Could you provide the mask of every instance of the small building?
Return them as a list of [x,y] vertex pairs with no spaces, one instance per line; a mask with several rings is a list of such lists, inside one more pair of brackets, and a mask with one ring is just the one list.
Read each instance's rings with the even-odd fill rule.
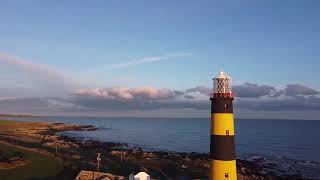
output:
[[123,176],[119,176],[108,173],[97,172],[93,171],[89,171],[81,170],[80,172],[75,179],[76,180],[94,180],[92,179],[97,180],[123,180],[126,178]]

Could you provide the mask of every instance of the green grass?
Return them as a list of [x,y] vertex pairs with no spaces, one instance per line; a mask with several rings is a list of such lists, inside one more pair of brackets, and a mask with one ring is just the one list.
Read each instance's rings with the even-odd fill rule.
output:
[[12,120],[4,120],[0,119],[0,125],[9,125],[18,123],[22,123],[24,122]]
[[9,158],[13,156],[19,156],[25,159],[28,163],[26,166],[15,168],[17,169],[9,170],[0,170],[0,180],[20,180],[41,179],[45,179],[56,176],[57,175],[62,171],[63,167],[62,163],[59,161],[54,159],[54,158],[39,154],[38,153],[22,149],[17,148],[9,145],[3,144],[0,143],[0,157],[3,158]]

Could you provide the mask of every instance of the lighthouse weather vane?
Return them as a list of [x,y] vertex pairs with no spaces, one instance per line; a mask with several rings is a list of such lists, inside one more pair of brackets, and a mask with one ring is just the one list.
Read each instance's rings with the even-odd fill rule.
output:
[[213,80],[214,87],[213,92],[210,99],[211,101],[211,123],[210,158],[211,159],[210,166],[210,174],[209,176],[210,180],[221,180],[226,179],[235,180],[237,179],[236,166],[236,159],[234,137],[234,124],[233,105],[234,95],[231,89],[231,78],[228,76],[221,70],[217,76]]

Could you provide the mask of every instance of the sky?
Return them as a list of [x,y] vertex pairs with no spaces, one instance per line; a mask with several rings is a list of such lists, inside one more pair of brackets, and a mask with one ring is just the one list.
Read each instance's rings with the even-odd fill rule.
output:
[[247,0],[237,1],[193,0],[160,0],[118,1],[114,0],[100,1],[36,1],[0,0],[0,113],[9,113],[47,115],[121,116],[152,117],[208,117],[210,106],[208,95],[211,91],[213,77],[222,69],[232,78],[234,91],[237,95],[235,102],[235,113],[238,118],[320,119],[320,85],[319,81],[320,53],[320,2],[316,0],[298,1],[287,0],[281,1],[271,0],[267,1]]

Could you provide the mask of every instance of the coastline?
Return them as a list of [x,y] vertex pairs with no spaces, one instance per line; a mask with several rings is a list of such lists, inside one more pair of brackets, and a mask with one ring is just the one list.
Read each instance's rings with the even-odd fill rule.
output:
[[[175,152],[153,151],[147,151],[137,147],[132,147],[125,143],[100,142],[84,138],[78,138],[65,136],[57,133],[68,131],[93,131],[98,129],[94,126],[88,125],[83,126],[79,125],[73,125],[61,123],[31,122],[7,121],[0,121],[0,143],[7,143],[14,145],[18,148],[23,148],[34,151],[43,155],[51,156],[63,162],[63,170],[54,177],[47,178],[73,179],[80,170],[89,170],[94,171],[96,164],[96,153],[102,153],[101,171],[123,176],[127,176],[131,173],[142,169],[148,172],[152,177],[160,179],[174,178],[178,176],[188,176],[194,178],[207,178],[209,163],[208,154],[202,153],[187,153]],[[237,165],[238,179],[248,180],[255,179],[304,179],[301,175],[297,174],[293,175],[285,174],[280,175],[272,172],[264,172],[262,165],[237,158]]]

